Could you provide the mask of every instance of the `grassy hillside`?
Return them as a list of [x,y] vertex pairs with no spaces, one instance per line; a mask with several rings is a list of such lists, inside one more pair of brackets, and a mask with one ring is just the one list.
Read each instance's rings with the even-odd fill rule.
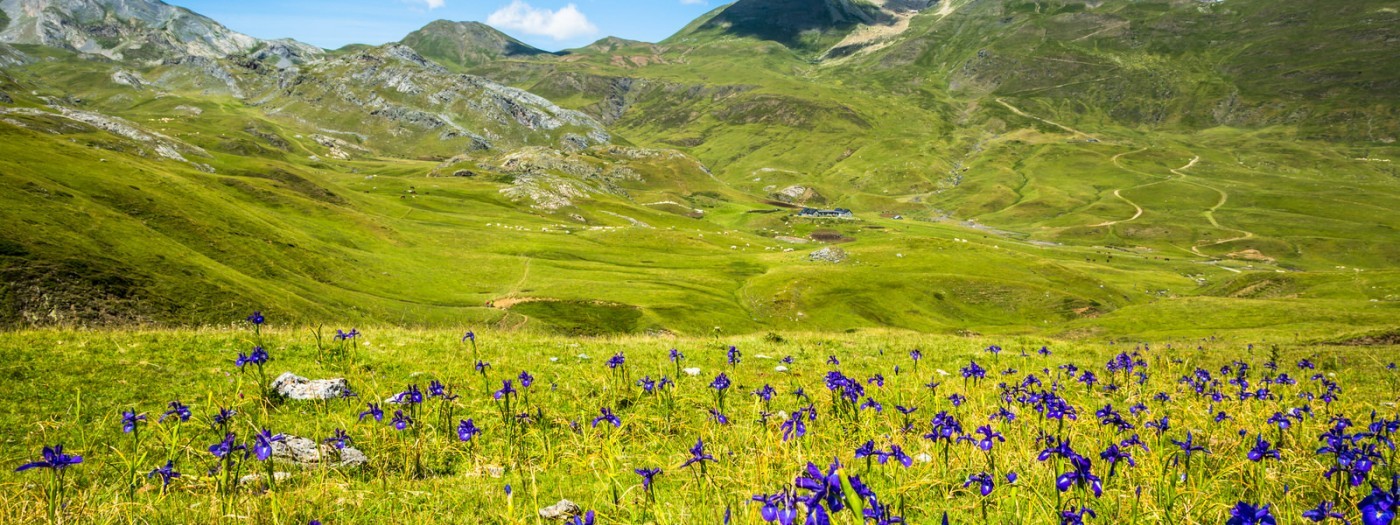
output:
[[[218,323],[251,308],[308,323],[333,318],[433,326],[467,322],[570,334],[759,332],[769,330],[843,330],[882,326],[947,333],[1183,333],[1209,326],[1314,333],[1392,329],[1399,300],[1400,150],[1382,136],[1394,107],[1384,52],[1393,44],[1359,32],[1355,51],[1377,63],[1324,96],[1254,53],[1270,42],[1389,16],[1378,4],[1334,10],[1307,24],[1251,33],[1243,28],[1294,14],[1245,1],[1223,5],[952,2],[864,24],[840,27],[840,54],[735,30],[721,8],[660,45],[611,38],[561,56],[496,52],[476,63],[460,54],[496,48],[454,40],[344,49],[320,59],[273,46],[223,60],[123,63],[30,46],[0,74],[0,136],[0,239],[0,318],[5,324]],[[1375,105],[1373,137],[1338,132],[1327,118]],[[792,216],[801,205],[852,208],[857,221],[813,221]],[[1325,77],[1348,65],[1308,55],[1307,72]],[[1233,28],[1243,31],[1234,47],[1200,44]],[[808,257],[827,245],[846,252],[839,264]],[[1235,105],[1206,117],[1202,112],[1236,90]],[[771,11],[787,4],[748,2]]]

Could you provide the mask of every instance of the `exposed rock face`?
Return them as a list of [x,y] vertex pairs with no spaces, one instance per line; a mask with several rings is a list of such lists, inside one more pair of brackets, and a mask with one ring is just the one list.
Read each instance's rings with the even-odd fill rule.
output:
[[814,189],[809,187],[798,185],[794,185],[782,189],[770,196],[778,201],[793,204],[801,204],[812,203],[816,204],[825,203],[826,199]]
[[344,378],[313,380],[298,376],[290,372],[285,372],[271,382],[270,388],[275,392],[286,398],[296,400],[312,400],[335,399],[347,396],[351,393],[348,383]]
[[272,460],[291,464],[304,468],[340,468],[355,467],[363,465],[368,461],[367,456],[361,451],[351,446],[347,446],[342,449],[338,449],[328,444],[320,444],[310,439],[294,436],[286,436],[284,440],[273,443]]
[[540,517],[550,520],[563,521],[582,515],[583,511],[578,505],[567,499],[562,499],[557,503],[539,510]]
[[0,0],[0,7],[11,20],[0,34],[0,42],[43,45],[102,55],[115,59],[189,55],[213,58],[242,52],[257,45],[257,39],[235,32],[212,20],[181,8],[150,0]]
[[836,247],[825,247],[810,254],[808,258],[812,261],[821,261],[833,263],[838,263],[842,262],[848,258],[846,252],[840,248]]

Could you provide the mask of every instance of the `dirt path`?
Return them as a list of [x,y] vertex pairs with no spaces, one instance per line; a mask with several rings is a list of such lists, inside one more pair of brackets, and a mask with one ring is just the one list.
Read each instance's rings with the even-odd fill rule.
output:
[[1189,248],[1191,252],[1202,257],[1213,257],[1200,251],[1199,248],[1213,246],[1253,238],[1256,234],[1246,230],[1221,226],[1215,216],[1215,212],[1227,203],[1229,198],[1229,193],[1224,190],[1198,182],[1185,180],[1187,175],[1180,172],[1195,165],[1200,157],[1196,157],[1184,167],[1172,170],[1172,172],[1180,177],[1183,182],[1214,191],[1219,194],[1219,199],[1215,204],[1203,213],[1208,222],[1215,228],[1220,230],[1239,233],[1238,236],[1220,240],[1197,243]]
[[996,101],[1010,110],[1014,113],[1020,116],[1040,121],[1086,139],[1097,141],[1098,139],[1089,134],[1049,120],[1029,114],[1014,106],[1008,103],[1002,98],[995,98]]
[[[1131,205],[1135,208],[1135,212],[1133,216],[1125,220],[1108,221],[1092,225],[1090,227],[1104,227],[1136,220],[1144,213],[1144,209],[1134,202],[1121,195],[1122,189],[1115,189],[1114,192],[1115,197]],[[1123,166],[1120,162],[1120,158],[1126,155],[1146,151],[1147,147],[1132,151],[1120,153],[1111,158],[1111,162],[1117,167],[1126,171],[1132,171]],[[1156,181],[1151,183],[1132,187],[1126,189],[1133,189],[1160,182]]]

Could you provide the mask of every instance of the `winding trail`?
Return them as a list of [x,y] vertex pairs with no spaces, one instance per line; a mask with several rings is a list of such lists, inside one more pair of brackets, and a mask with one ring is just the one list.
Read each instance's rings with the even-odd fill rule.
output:
[[1008,103],[1002,98],[999,97],[994,100],[1019,116],[1032,119],[1037,120],[1089,140],[1098,141],[1097,138],[1089,134],[1049,120],[1027,113],[1020,109]]
[[[1134,202],[1121,195],[1122,188],[1115,189],[1113,193],[1115,197],[1133,206],[1136,210],[1133,216],[1127,219],[1122,220],[1108,221],[1092,225],[1089,227],[1104,227],[1136,220],[1144,213],[1144,209]],[[1120,153],[1111,158],[1111,162],[1117,167],[1126,171],[1133,171],[1123,166],[1120,162],[1120,158],[1126,155],[1146,151],[1147,148],[1142,148],[1132,151]],[[1146,184],[1132,187],[1126,189],[1133,189],[1142,187],[1147,185],[1159,183],[1163,181],[1157,181]]]

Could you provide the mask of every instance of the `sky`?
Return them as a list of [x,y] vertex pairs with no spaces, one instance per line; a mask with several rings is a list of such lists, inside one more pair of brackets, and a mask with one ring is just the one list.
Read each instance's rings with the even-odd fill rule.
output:
[[653,42],[666,38],[694,19],[729,0],[292,0],[164,0],[170,4],[180,6],[211,18],[236,31],[263,39],[290,38],[329,49],[355,43],[376,45],[400,40],[409,33],[436,19],[484,22],[533,46],[551,51],[583,46],[606,36]]

